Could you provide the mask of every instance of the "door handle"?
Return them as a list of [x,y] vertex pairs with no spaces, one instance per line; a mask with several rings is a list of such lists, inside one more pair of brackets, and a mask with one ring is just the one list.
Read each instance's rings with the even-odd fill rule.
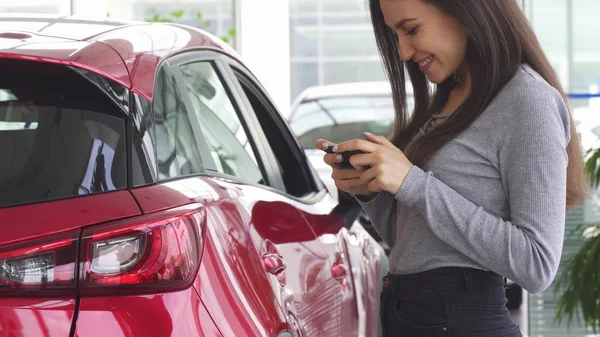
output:
[[283,259],[282,255],[276,254],[268,253],[263,255],[262,260],[262,264],[265,271],[270,274],[277,275],[284,271],[287,266]]
[[345,279],[347,275],[347,271],[346,267],[342,264],[335,264],[331,269],[332,277],[338,281],[341,282]]

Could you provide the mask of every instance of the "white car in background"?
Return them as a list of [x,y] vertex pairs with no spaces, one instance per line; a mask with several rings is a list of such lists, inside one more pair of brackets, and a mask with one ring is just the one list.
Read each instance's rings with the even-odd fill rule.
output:
[[[323,151],[314,147],[315,142],[321,138],[337,143],[356,138],[363,138],[363,131],[378,135],[390,136],[393,132],[394,120],[394,111],[390,85],[386,82],[356,82],[349,83],[310,87],[304,90],[293,102],[288,120],[292,130],[304,148],[306,155],[333,196],[338,198],[338,192],[331,175],[332,171],[330,167],[323,162]],[[407,84],[409,106],[413,106],[412,86]]]

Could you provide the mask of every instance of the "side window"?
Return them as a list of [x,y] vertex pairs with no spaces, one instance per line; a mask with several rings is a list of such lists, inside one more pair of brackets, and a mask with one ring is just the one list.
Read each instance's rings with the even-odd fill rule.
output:
[[162,67],[158,74],[155,85],[153,107],[155,124],[154,129],[156,140],[157,175],[159,180],[195,174],[204,172],[198,144],[195,137],[189,115],[178,91],[175,79],[168,67]]
[[232,68],[258,120],[278,163],[280,173],[286,190],[284,192],[296,197],[304,197],[320,190],[322,186],[316,178],[317,174],[308,163],[289,127],[267,97],[251,78],[247,76],[241,71],[234,67]]
[[265,184],[262,172],[253,151],[252,145],[228,95],[222,82],[211,62],[196,62],[182,65],[180,67],[194,111],[194,115],[200,126],[209,146],[211,154],[219,172],[236,177],[247,182]]

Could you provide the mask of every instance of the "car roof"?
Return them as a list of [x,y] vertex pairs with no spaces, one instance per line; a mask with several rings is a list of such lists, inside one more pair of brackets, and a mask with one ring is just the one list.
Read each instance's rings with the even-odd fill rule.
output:
[[[328,98],[351,96],[391,96],[392,92],[390,84],[388,81],[367,81],[363,82],[355,82],[336,84],[314,86],[304,89],[294,100],[291,106],[290,115],[286,117],[290,121],[299,105],[305,102],[321,99]],[[408,95],[412,95],[413,91],[412,85],[408,81],[405,86]]]
[[385,81],[380,81],[378,82],[359,82],[335,84],[309,87],[302,92],[299,96],[304,101],[331,97],[365,95],[391,95],[391,88],[389,82]]
[[74,16],[66,17],[47,15],[0,14],[0,58],[11,58],[65,64],[85,69],[111,79],[139,94],[148,100],[152,100],[155,74],[161,61],[174,54],[193,49],[209,49],[224,53],[239,60],[239,56],[230,46],[210,33],[193,27],[169,23],[152,23],[135,21],[94,20]]

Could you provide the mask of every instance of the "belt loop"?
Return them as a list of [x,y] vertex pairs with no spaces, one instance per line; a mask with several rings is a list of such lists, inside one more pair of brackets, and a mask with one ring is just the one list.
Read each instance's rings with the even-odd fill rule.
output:
[[463,275],[464,280],[465,284],[465,289],[467,293],[471,292],[473,289],[473,284],[470,275],[468,275],[468,272],[464,269],[466,268],[460,268],[461,272]]

